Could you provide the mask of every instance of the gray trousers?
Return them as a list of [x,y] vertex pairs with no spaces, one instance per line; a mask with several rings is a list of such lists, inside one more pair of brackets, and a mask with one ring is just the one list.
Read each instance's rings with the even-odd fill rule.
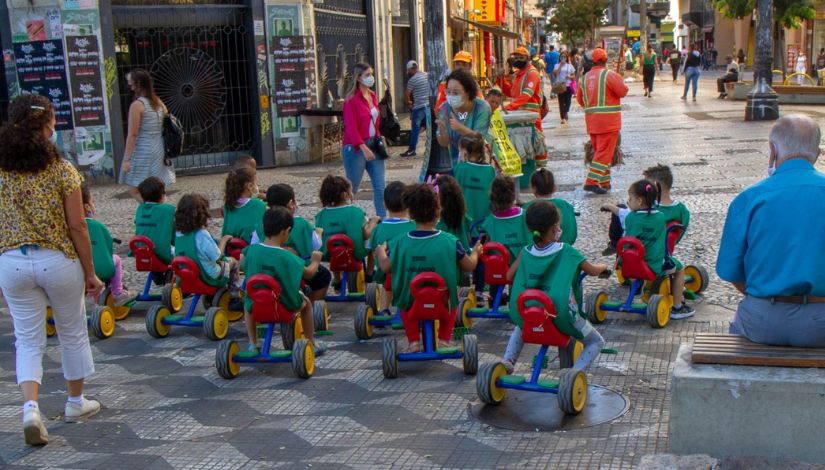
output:
[[809,347],[825,348],[825,303],[797,304],[773,302],[767,299],[748,296],[740,302],[734,319],[730,326],[729,333],[743,335],[754,342],[780,346]]

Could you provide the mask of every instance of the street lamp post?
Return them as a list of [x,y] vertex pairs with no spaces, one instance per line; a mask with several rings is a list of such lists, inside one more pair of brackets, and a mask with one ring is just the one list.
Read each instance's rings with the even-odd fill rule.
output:
[[771,87],[772,75],[773,42],[772,31],[773,0],[757,0],[757,8],[758,14],[756,32],[756,52],[754,64],[754,88],[748,93],[745,117],[746,121],[761,120],[774,120],[779,118],[778,96]]

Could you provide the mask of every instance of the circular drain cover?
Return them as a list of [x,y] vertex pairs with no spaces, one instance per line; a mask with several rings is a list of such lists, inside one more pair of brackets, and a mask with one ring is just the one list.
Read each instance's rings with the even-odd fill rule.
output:
[[534,432],[539,431],[547,432],[563,430],[571,430],[589,427],[611,421],[625,414],[629,406],[628,400],[619,393],[601,386],[589,385],[588,390],[587,402],[583,411],[578,415],[565,415],[558,407],[556,394],[511,390],[507,390],[507,398],[498,406],[484,404],[478,401],[472,402],[468,405],[470,413],[480,421],[494,427],[518,431]]

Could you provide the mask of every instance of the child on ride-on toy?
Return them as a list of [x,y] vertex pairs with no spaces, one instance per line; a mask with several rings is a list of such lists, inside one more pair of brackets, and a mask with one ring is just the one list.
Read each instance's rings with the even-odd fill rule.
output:
[[587,319],[580,315],[576,291],[580,291],[579,272],[596,277],[608,269],[607,265],[589,263],[581,253],[572,246],[559,240],[562,234],[560,212],[556,206],[546,201],[537,201],[527,209],[526,223],[533,236],[533,243],[523,248],[507,274],[512,283],[510,302],[510,316],[516,327],[511,335],[502,361],[508,373],[512,373],[524,344],[521,332],[522,319],[518,313],[517,298],[526,289],[538,289],[544,291],[553,300],[557,315],[553,323],[559,331],[583,343],[584,349],[572,368],[584,371],[599,354],[604,344],[603,338]]
[[466,212],[472,222],[482,220],[490,214],[489,196],[492,183],[496,176],[495,169],[490,164],[486,156],[486,144],[481,134],[473,133],[462,137],[459,141],[459,162],[455,167],[454,172],[455,178],[462,190],[466,207]]
[[[326,244],[330,236],[338,234],[345,234],[354,242],[354,259],[363,260],[367,255],[365,244],[378,221],[379,217],[374,217],[368,221],[364,210],[352,203],[352,187],[348,180],[340,176],[328,175],[323,181],[319,193],[319,197],[323,208],[315,215],[315,225],[323,230],[322,251],[326,261],[329,257]],[[337,288],[340,283],[340,272],[333,272],[333,287]]]
[[81,193],[91,245],[94,267],[98,278],[105,281],[109,279],[109,287],[115,302],[115,306],[122,306],[135,296],[124,287],[122,279],[122,262],[120,257],[113,253],[113,239],[107,227],[93,218],[96,210],[91,192],[86,184],[81,184]]
[[[415,229],[415,223],[411,221],[403,201],[403,195],[407,185],[395,180],[387,185],[384,192],[384,203],[388,213],[388,217],[380,222],[373,230],[366,247],[371,250]],[[392,291],[388,290],[380,299],[379,315],[391,315],[389,309],[392,299]],[[384,285],[386,278],[386,273],[378,266],[375,270],[373,279],[376,284]]]
[[[298,256],[304,260],[308,266],[312,253],[321,249],[321,238],[316,228],[304,218],[296,215],[297,205],[293,188],[287,184],[274,184],[266,190],[266,199],[268,208],[282,207],[288,210],[293,217],[293,226],[288,239],[283,245],[283,247],[294,252]],[[306,284],[311,290],[310,301],[323,301],[327,293],[332,276],[328,269],[320,264],[317,271],[311,279],[307,280]],[[265,238],[262,220],[261,223],[253,234],[250,244],[262,243]]]
[[602,205],[601,210],[611,212],[619,218],[624,228],[624,235],[639,239],[645,248],[645,262],[656,276],[672,275],[671,290],[674,302],[670,316],[673,320],[687,318],[695,314],[695,310],[684,301],[685,272],[681,263],[673,257],[666,257],[666,220],[664,214],[655,208],[658,201],[658,192],[657,183],[646,179],[642,179],[632,184],[628,190],[628,208],[621,208],[615,205],[609,204]]
[[228,281],[231,292],[237,293],[239,287],[238,278],[238,264],[234,258],[222,256],[232,235],[224,235],[217,244],[206,228],[210,219],[208,199],[199,194],[185,194],[178,203],[175,215],[175,227],[176,231],[175,248],[175,256],[185,256],[195,261],[199,268],[201,280],[211,286],[225,286]]
[[466,213],[466,207],[464,197],[460,186],[454,177],[447,175],[441,175],[436,179],[436,184],[441,210],[441,217],[435,228],[455,236],[467,252],[471,247],[471,243],[470,226],[472,221]]
[[267,205],[258,198],[259,190],[256,172],[246,168],[232,170],[227,176],[225,186],[224,217],[221,236],[229,236],[241,239],[249,244],[253,233],[260,224]]
[[135,235],[148,237],[153,243],[156,256],[163,262],[167,264],[171,263],[175,236],[174,225],[175,206],[166,203],[165,185],[160,178],[152,176],[146,179],[137,186],[143,202],[138,206],[135,216]]
[[[301,282],[315,277],[319,267],[322,255],[321,251],[312,251],[309,265],[305,264],[304,260],[285,248],[294,225],[294,219],[288,208],[276,206],[266,211],[263,220],[263,230],[265,238],[262,243],[248,246],[243,251],[241,264],[244,272],[248,278],[257,274],[266,274],[275,278],[282,288],[280,300],[287,309],[300,312],[304,334],[317,351],[325,350],[327,346],[314,340],[314,322],[312,312],[312,303],[306,298],[301,290]],[[252,319],[252,299],[247,295],[244,300],[245,319],[250,351],[258,351],[255,323]]]
[[393,304],[401,310],[401,316],[409,344],[404,352],[410,353],[421,351],[420,331],[416,322],[406,314],[413,304],[409,286],[415,276],[424,272],[434,272],[442,277],[448,285],[451,317],[439,323],[438,334],[438,348],[451,347],[451,339],[454,326],[457,301],[457,287],[455,281],[458,275],[458,268],[469,273],[475,268],[482,247],[478,242],[469,254],[464,249],[460,242],[453,236],[435,228],[440,215],[440,209],[437,197],[432,188],[424,184],[417,184],[409,187],[404,196],[404,202],[416,224],[415,230],[393,239],[386,245],[376,246],[375,255],[381,269],[392,274]]
[[553,173],[545,168],[539,168],[533,174],[530,179],[534,199],[522,205],[522,210],[527,211],[531,205],[538,201],[544,200],[550,202],[558,208],[561,218],[560,226],[562,231],[560,242],[571,245],[574,244],[577,238],[577,226],[575,210],[573,206],[568,202],[559,198],[553,198],[552,196],[556,189]]

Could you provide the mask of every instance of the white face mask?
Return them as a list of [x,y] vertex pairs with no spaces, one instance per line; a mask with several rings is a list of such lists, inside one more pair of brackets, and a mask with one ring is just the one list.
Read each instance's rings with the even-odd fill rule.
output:
[[559,242],[562,235],[563,232],[561,228],[557,228],[555,232],[555,240]]
[[773,176],[776,170],[776,168],[775,164],[771,164],[773,165],[770,165],[767,172],[768,176],[769,177]]
[[370,88],[374,85],[375,81],[375,80],[374,76],[370,75],[362,78],[361,81],[362,84],[367,87]]
[[55,130],[52,130],[52,132],[49,139],[52,144],[56,145],[57,143],[57,135]]
[[464,100],[462,96],[458,95],[448,95],[446,98],[450,106],[455,109],[460,107],[464,104]]

